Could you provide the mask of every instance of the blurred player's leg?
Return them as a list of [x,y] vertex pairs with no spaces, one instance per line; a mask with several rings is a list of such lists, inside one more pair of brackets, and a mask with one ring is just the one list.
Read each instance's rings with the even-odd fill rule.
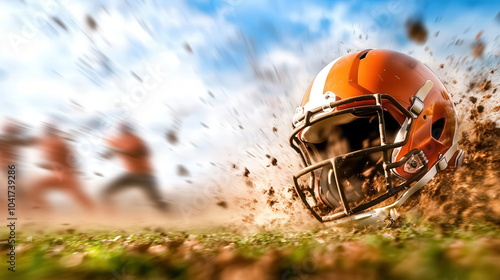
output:
[[159,189],[156,178],[152,175],[148,175],[143,177],[145,178],[142,180],[142,184],[144,187],[143,189],[150,200],[154,203],[156,208],[161,211],[163,212],[167,210],[167,203],[163,200],[159,191]]
[[60,177],[56,175],[49,175],[36,181],[31,189],[31,193],[30,195],[32,204],[30,208],[35,209],[33,208],[44,210],[48,210],[47,205],[46,199],[44,197],[49,190],[62,185],[62,181]]
[[118,192],[133,185],[135,181],[131,178],[130,174],[125,174],[120,176],[107,185],[103,193],[103,197],[104,205],[106,209],[109,213],[114,213],[114,208],[111,197]]
[[93,210],[93,204],[91,200],[89,198],[83,191],[80,183],[77,178],[68,178],[67,181],[67,190],[70,195],[87,210],[89,211]]
[[159,190],[155,177],[150,175],[134,174],[124,174],[113,181],[106,187],[103,195],[104,203],[110,211],[112,206],[111,198],[115,193],[119,192],[124,189],[131,187],[136,187],[144,190],[148,198],[154,203],[155,207],[161,211],[166,211],[167,205],[162,199]]

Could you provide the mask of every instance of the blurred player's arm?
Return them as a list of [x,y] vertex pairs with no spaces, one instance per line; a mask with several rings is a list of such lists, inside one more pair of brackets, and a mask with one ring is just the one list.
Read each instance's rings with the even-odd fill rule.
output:
[[148,153],[144,146],[140,143],[134,142],[132,141],[127,143],[122,141],[117,141],[117,139],[113,139],[113,140],[108,141],[109,146],[107,152],[116,154],[120,154],[132,157],[139,157],[143,156]]
[[100,156],[105,159],[109,159],[116,155],[117,154],[124,154],[133,157],[137,156],[133,153],[132,153],[115,140],[111,140],[113,141],[108,141],[108,145],[105,150],[105,151],[100,153]]
[[35,137],[25,136],[11,137],[13,136],[4,136],[0,137],[0,142],[5,145],[27,146],[33,145],[37,143],[39,139]]
[[115,147],[110,147],[108,150],[108,152],[117,154],[121,154],[126,155],[132,157],[138,157],[142,155],[142,153],[136,149],[126,149]]

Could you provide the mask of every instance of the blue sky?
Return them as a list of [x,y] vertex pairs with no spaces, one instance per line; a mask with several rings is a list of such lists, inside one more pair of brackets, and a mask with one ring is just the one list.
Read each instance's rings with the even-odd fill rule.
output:
[[[0,109],[3,116],[16,116],[36,129],[43,120],[58,118],[65,129],[79,131],[75,147],[81,156],[91,160],[81,162],[90,177],[94,166],[117,173],[116,164],[104,163],[93,158],[99,150],[102,136],[113,132],[113,126],[104,132],[92,125],[103,119],[130,118],[137,122],[138,128],[155,151],[155,164],[166,189],[176,185],[198,186],[205,180],[237,183],[241,168],[248,166],[256,176],[271,177],[268,172],[275,172],[276,182],[286,184],[297,160],[294,154],[286,147],[292,113],[308,83],[324,65],[347,52],[370,48],[388,48],[412,54],[432,67],[451,61],[446,57],[464,58],[468,64],[478,62],[470,57],[471,45],[479,31],[483,31],[481,38],[486,44],[484,60],[498,54],[500,20],[495,18],[500,11],[500,1],[262,1],[240,0],[156,1],[122,0],[76,1],[28,0],[23,1],[0,1],[0,99]],[[406,38],[405,23],[408,18],[421,18],[428,31],[428,41],[421,46]],[[283,169],[267,169],[267,153],[279,154]],[[165,132],[174,129],[182,140],[174,146],[165,140]],[[192,178],[179,178],[176,173],[177,164],[189,166]],[[152,74],[160,76],[156,84],[144,91],[144,80]],[[85,19],[90,14],[98,26],[97,30],[92,30]],[[126,111],[117,110],[117,103],[128,106]],[[239,169],[231,171],[230,163],[236,163]],[[279,128],[277,133],[272,132],[273,127]]]
[[[429,27],[438,26],[442,23],[455,22],[463,16],[468,14],[476,16],[476,21],[462,22],[463,27],[467,24],[471,27],[491,23],[496,15],[500,10],[500,2],[496,1],[371,1],[268,1],[264,5],[263,1],[227,0],[221,0],[201,1],[189,1],[190,5],[209,16],[216,17],[222,15],[226,21],[234,25],[247,38],[255,42],[254,47],[257,53],[268,51],[277,46],[293,50],[297,41],[306,44],[328,36],[331,29],[335,29],[329,17],[336,6],[345,6],[342,16],[344,21],[363,28],[367,31],[372,30],[383,32],[393,32],[393,39],[400,47],[411,43],[406,38],[404,31],[404,23],[407,18],[421,18]],[[226,64],[217,64],[217,66],[229,66],[234,61],[245,64],[241,54],[245,50],[236,48],[234,55],[228,55]],[[293,15],[299,18],[303,16],[307,17],[308,13],[318,9],[322,11],[313,18],[303,21],[297,20]],[[350,34],[346,34],[340,38],[348,41]]]

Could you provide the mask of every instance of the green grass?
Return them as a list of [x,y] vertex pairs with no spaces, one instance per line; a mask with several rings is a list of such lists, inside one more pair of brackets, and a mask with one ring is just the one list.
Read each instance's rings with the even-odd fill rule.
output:
[[[279,230],[255,233],[240,232],[229,228],[183,231],[169,231],[165,229],[156,229],[93,231],[64,231],[40,233],[28,232],[18,232],[17,261],[16,273],[9,272],[3,265],[0,275],[0,279],[231,279],[231,275],[238,277],[281,279],[318,279],[336,277],[342,279],[500,279],[500,231],[498,227],[481,224],[470,224],[465,226],[442,229],[431,225],[417,226],[404,225],[400,228],[353,230],[342,232],[329,229],[305,231],[287,231]],[[7,253],[5,245],[2,249],[2,257]]]

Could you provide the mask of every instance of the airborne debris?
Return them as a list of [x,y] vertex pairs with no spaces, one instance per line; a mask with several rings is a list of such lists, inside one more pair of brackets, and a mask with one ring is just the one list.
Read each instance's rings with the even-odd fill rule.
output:
[[216,203],[216,205],[221,207],[225,209],[227,209],[227,202],[223,201],[220,201]]
[[193,53],[193,51],[190,45],[186,42],[183,46],[186,51],[191,54]]
[[278,202],[279,201],[277,201],[273,199],[268,199],[267,204],[271,207]]
[[273,196],[275,193],[275,191],[273,187],[272,186],[268,189],[267,193],[269,196]]
[[142,78],[138,76],[135,72],[131,71],[130,70],[131,75],[140,82],[142,83],[143,82]]
[[178,138],[177,134],[175,130],[168,130],[166,134],[166,138],[169,143],[173,145],[176,145],[178,142]]
[[484,91],[486,91],[490,89],[492,84],[491,81],[492,80],[484,80],[482,84],[481,85],[481,89]]
[[97,30],[98,26],[96,22],[92,16],[88,15],[87,14],[86,21],[87,25],[93,30]]
[[427,40],[428,34],[427,30],[424,25],[420,20],[416,20],[408,19],[406,22],[406,29],[408,38],[419,44],[424,44]]
[[273,157],[272,156],[271,163],[274,167],[275,166],[277,165],[277,159]]
[[60,19],[56,17],[52,17],[52,20],[63,29],[66,31],[68,31],[67,27]]
[[481,58],[483,55],[485,47],[485,45],[483,41],[479,39],[476,39],[472,45],[472,55],[477,58]]
[[187,168],[186,168],[182,165],[178,165],[177,168],[177,172],[179,176],[187,177],[191,175],[190,174]]
[[[471,110],[470,122],[471,128],[461,134],[461,147],[465,152],[466,157],[462,167],[456,170],[454,176],[442,176],[440,180],[429,184],[419,196],[419,206],[425,215],[427,220],[439,225],[443,225],[448,232],[450,227],[475,220],[499,224],[497,201],[499,173],[495,171],[500,170],[498,155],[500,131],[495,122],[481,120],[479,113],[484,109],[483,105],[478,105],[477,110]],[[437,210],[434,205],[440,205]]]
[[250,173],[250,170],[249,172],[248,168],[245,167],[244,171],[243,176],[248,177]]

